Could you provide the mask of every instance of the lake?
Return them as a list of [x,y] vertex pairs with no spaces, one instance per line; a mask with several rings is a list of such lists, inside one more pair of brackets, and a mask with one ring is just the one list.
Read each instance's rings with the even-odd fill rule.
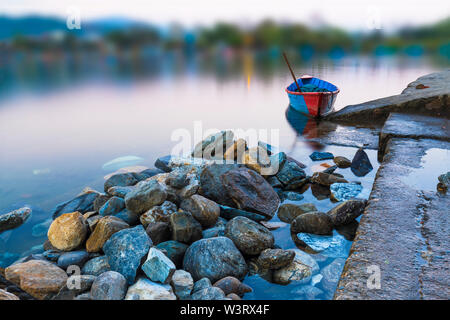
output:
[[[235,129],[278,130],[279,139],[276,144],[281,150],[307,165],[310,175],[312,162],[308,156],[316,147],[305,142],[301,134],[292,127],[286,118],[288,99],[284,90],[292,81],[288,71],[280,58],[273,59],[250,54],[216,58],[197,56],[187,57],[174,53],[149,59],[130,60],[126,57],[118,57],[14,56],[0,70],[0,214],[27,205],[33,209],[33,215],[23,226],[0,234],[0,259],[3,267],[25,254],[38,251],[46,235],[32,236],[32,226],[49,219],[51,210],[59,203],[71,199],[87,187],[102,191],[105,176],[117,168],[105,170],[102,165],[116,158],[130,155],[143,158],[135,164],[151,167],[157,158],[170,153],[176,142],[171,140],[172,134],[177,128],[193,132],[195,120],[200,122],[203,129]],[[427,58],[369,57],[349,57],[338,60],[323,58],[306,62],[292,61],[297,75],[310,74],[336,84],[341,89],[335,106],[338,110],[344,106],[399,93],[411,82],[422,75],[439,70],[440,66]],[[254,292],[245,296],[249,299],[296,299],[297,285],[289,287],[273,285],[258,276],[248,276],[245,281],[254,288]],[[376,151],[369,150],[368,154],[375,169],[362,179],[358,179],[347,169],[340,170],[350,181],[359,180],[362,184],[364,197],[368,197],[377,168]],[[304,193],[305,199],[301,202],[314,202],[319,210],[326,212],[335,205],[328,199],[319,200],[310,188]],[[277,245],[286,248],[296,248],[286,227],[274,231]],[[327,146],[322,150],[352,158],[357,149],[347,147]],[[318,295],[319,299],[329,299],[333,289]],[[322,259],[319,263],[321,267],[330,262],[331,256]],[[345,244],[346,255],[351,244],[348,240]]]

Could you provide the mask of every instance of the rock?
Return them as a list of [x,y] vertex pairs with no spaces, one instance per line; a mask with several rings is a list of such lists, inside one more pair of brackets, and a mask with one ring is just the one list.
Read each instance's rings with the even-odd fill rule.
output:
[[243,257],[239,251],[230,239],[225,237],[215,237],[217,238],[202,239],[193,243],[186,251],[183,262],[183,269],[191,273],[194,280],[198,280],[204,277],[208,278],[214,282],[227,276],[233,276],[241,280],[247,273],[247,266]]
[[365,151],[361,148],[356,152],[356,153],[352,161],[351,166],[351,170],[356,176],[360,177],[364,176],[372,170],[373,170],[373,168],[371,164],[368,156]]
[[169,166],[169,163],[172,157],[170,156],[172,155],[168,155],[159,158],[155,161],[154,166],[164,172],[169,172],[172,170]]
[[211,227],[216,223],[218,218],[220,214],[220,209],[218,205],[213,201],[206,198],[200,195],[194,195],[191,197],[183,200],[180,205],[180,208],[192,214],[193,217],[205,228]]
[[326,266],[321,270],[321,273],[323,277],[322,282],[322,287],[326,290],[332,292],[334,292],[335,289],[339,280],[343,269],[345,264],[345,259],[341,258],[336,258],[333,262]]
[[238,295],[234,293],[231,293],[227,295],[226,294],[226,298],[228,298],[232,300],[242,300]]
[[345,157],[341,156],[335,156],[333,160],[336,165],[340,168],[347,168],[351,166],[351,161]]
[[[110,196],[109,194],[100,194],[102,193],[98,194],[93,203],[93,210],[94,212],[98,212],[101,207],[109,200]],[[89,210],[88,212],[90,212]]]
[[203,230],[202,235],[203,238],[211,238],[225,235],[225,227],[223,226],[218,226],[220,227],[215,227],[205,230]]
[[230,276],[228,276],[215,282],[213,286],[216,287],[220,288],[224,293],[226,295],[231,294],[229,293],[234,293],[242,297],[245,293],[252,292],[252,288],[242,283],[237,278]]
[[334,236],[329,236],[317,235],[305,233],[299,233],[297,236],[299,240],[300,240],[310,248],[316,252],[320,252],[323,256],[328,257],[345,257],[348,255],[345,241],[343,237],[338,235]]
[[[56,296],[54,296],[52,300],[72,300],[82,293],[87,291],[91,289],[93,283],[97,277],[90,275],[74,275],[69,277],[66,284],[60,290]],[[89,294],[89,300],[90,298],[90,292]]]
[[192,157],[199,158],[212,159],[215,157],[219,159],[223,159],[224,153],[233,143],[234,132],[227,130],[228,131],[223,130],[223,131],[216,133],[210,135],[196,145],[192,153]]
[[176,300],[176,297],[170,285],[165,285],[153,282],[148,279],[144,277],[140,277],[136,283],[129,287],[126,295],[124,300]]
[[91,217],[90,217],[86,219],[86,222],[89,228],[89,231],[93,232],[94,231],[97,224],[102,217],[101,215],[96,215]]
[[238,216],[242,216],[258,222],[261,221],[268,219],[265,216],[255,213],[242,210],[225,206],[221,205],[220,206],[220,216],[225,219],[230,220]]
[[227,172],[233,169],[238,168],[238,165],[232,164],[218,164],[214,163],[204,167],[200,174],[200,188],[199,193],[205,197],[218,203],[223,205],[232,207],[236,205],[228,194],[226,189],[222,183],[222,175]]
[[194,286],[194,282],[191,275],[187,272],[183,270],[176,270],[173,275],[171,280],[171,284],[175,294],[180,300],[184,300],[188,299],[191,293]]
[[153,281],[163,283],[169,283],[176,268],[173,262],[163,253],[159,250],[155,248],[150,248],[147,259],[142,266],[142,269],[147,276]]
[[188,171],[184,168],[181,167],[174,170],[169,173],[166,179],[165,183],[170,186],[176,189],[180,189],[188,185],[189,184]]
[[287,226],[288,224],[283,222],[269,221],[261,221],[260,223],[269,230],[274,230]]
[[146,231],[152,241],[153,244],[156,245],[162,242],[164,242],[170,240],[171,234],[169,224],[165,222],[153,222],[147,225]]
[[125,198],[126,208],[132,212],[137,214],[141,214],[150,209],[154,206],[159,205],[166,200],[167,194],[164,189],[163,186],[156,181],[152,180],[153,181],[142,181],[137,184],[135,189],[127,194]]
[[226,226],[225,233],[226,237],[230,238],[239,250],[246,255],[258,255],[262,251],[268,248],[272,248],[274,244],[274,238],[271,232],[263,226],[245,217],[236,217],[229,221]]
[[148,252],[150,247],[152,244],[150,239],[141,225],[135,227],[121,230],[113,234],[106,242],[103,247],[104,252],[107,257],[111,270],[121,273],[127,280],[128,284],[133,284],[135,279],[137,270],[140,265],[142,260]]
[[299,167],[304,169],[304,168],[308,167],[306,165],[289,156],[286,156],[286,160],[289,161],[293,162],[299,166]]
[[44,252],[43,251],[43,256],[48,260],[54,262],[56,262],[58,259],[64,252],[56,250],[48,250]]
[[243,153],[240,159],[238,159],[240,164],[245,164],[245,166],[261,174],[266,175],[265,171],[268,171],[271,164],[270,159],[265,149],[258,147],[250,148],[250,149]]
[[115,215],[116,218],[120,219],[126,223],[131,226],[134,226],[138,224],[139,222],[139,215],[127,209],[124,209]]
[[104,191],[107,192],[112,187],[119,186],[121,187],[132,186],[139,182],[138,181],[135,177],[133,173],[129,172],[125,173],[116,174],[107,179],[104,184]]
[[90,293],[91,299],[96,300],[122,300],[125,296],[127,292],[127,281],[123,275],[117,272],[113,271],[107,271],[98,276],[93,283],[91,289]]
[[363,188],[361,184],[355,183],[335,183],[330,186],[331,197],[333,200],[340,201],[344,201],[349,200],[356,197],[362,190]]
[[[283,152],[278,152],[280,153],[272,154],[270,157],[270,163],[272,170],[271,174],[277,174],[282,168],[288,159],[289,157]],[[291,158],[290,157],[290,161],[294,163],[298,166],[300,166],[300,163]]]
[[304,171],[296,162],[292,161],[286,161],[282,167],[278,172],[276,176],[281,183],[282,183],[285,188],[294,189],[298,188],[305,182],[303,182],[306,177],[306,175]]
[[177,206],[173,203],[169,201],[164,201],[164,203],[159,206],[156,206],[146,212],[142,215],[140,216],[140,220],[142,224],[143,224],[145,228],[149,223],[160,222],[169,222],[170,220],[170,215],[177,211]]
[[335,227],[336,231],[341,235],[348,241],[353,241],[356,235],[357,230],[359,225],[359,222],[356,220],[354,220],[349,223],[345,225]]
[[333,166],[331,166],[327,168],[324,170],[323,171],[323,172],[329,174],[333,174],[333,173],[335,174],[333,175],[341,176],[341,175],[337,173],[334,173],[336,169],[339,168],[335,165]]
[[438,179],[440,183],[441,183],[447,187],[448,189],[450,186],[450,172],[447,172],[447,173],[439,175]]
[[79,267],[82,267],[87,260],[89,259],[89,255],[86,251],[82,250],[77,251],[67,252],[60,255],[57,261],[57,266],[65,270],[66,269],[71,265],[75,265]]
[[275,176],[269,176],[268,178],[267,176],[267,181],[272,187],[273,188],[279,188],[283,187],[283,186],[280,180]]
[[113,196],[99,209],[99,214],[102,216],[114,215],[125,209],[125,201],[121,198]]
[[236,160],[240,159],[248,148],[247,149],[247,144],[245,140],[243,139],[238,139],[225,151],[224,158],[226,160]]
[[90,211],[94,211],[94,202],[101,193],[90,191],[92,192],[87,192],[80,195],[73,199],[58,205],[52,212],[52,218],[55,219],[65,213],[79,212],[82,214]]
[[337,176],[332,174],[328,174],[323,172],[315,172],[312,176],[311,178],[311,182],[326,186],[330,186],[334,183],[348,183],[348,181],[343,178]]
[[295,254],[293,251],[280,249],[267,249],[262,251],[260,255],[257,260],[258,265],[265,269],[279,269],[288,265],[294,260]]
[[85,263],[81,271],[83,275],[89,275],[98,276],[103,273],[107,271],[110,271],[111,269],[109,265],[108,260],[106,256],[100,256],[91,259]]
[[88,230],[88,226],[80,212],[72,212],[63,214],[55,219],[52,223],[49,229],[48,234],[48,238],[52,245],[56,248],[60,250],[66,251],[70,251],[82,245],[86,238]]
[[109,216],[105,216],[99,220],[94,230],[87,240],[86,244],[86,248],[88,252],[99,252],[103,247],[106,241],[115,233],[121,230],[129,227],[129,225],[122,220],[116,217]]
[[277,209],[280,202],[278,195],[262,176],[250,169],[246,168],[232,169],[221,176],[223,185],[226,189],[228,194],[234,202],[238,209],[259,213],[271,219]]
[[304,252],[298,249],[294,249],[295,256],[292,262],[288,265],[284,267],[274,271],[273,276],[273,282],[280,284],[288,284],[293,281],[300,282],[305,282],[305,280],[309,281],[310,277],[311,277],[319,272],[319,267],[316,261],[311,256]]
[[319,200],[323,200],[329,198],[331,194],[330,189],[330,187],[312,183],[311,185],[310,183],[311,192],[316,199]]
[[115,186],[108,189],[108,193],[109,195],[119,197],[123,199],[125,198],[127,194],[135,189],[135,186],[126,186],[124,187],[120,186]]
[[211,282],[208,278],[204,277],[206,278],[202,278],[194,283],[194,286],[192,291],[193,293],[209,287],[212,287],[212,283]]
[[49,262],[41,260],[32,260],[27,262],[13,265],[5,269],[5,278],[18,286],[23,290],[38,299],[45,299],[59,292],[62,286],[66,285],[67,275],[65,271],[53,264]]
[[322,290],[311,285],[303,285],[300,287],[296,288],[290,292],[293,295],[303,296],[308,300],[315,300],[316,298],[324,293]]
[[334,155],[332,153],[326,152],[322,152],[314,151],[309,157],[314,161],[319,161],[331,159],[334,159]]
[[0,233],[4,232],[4,231],[16,228],[23,224],[30,216],[32,211],[31,209],[27,207],[23,207],[23,208],[18,209],[8,213],[0,215]]
[[46,220],[33,226],[32,229],[32,236],[35,237],[41,237],[46,236],[49,228],[53,220],[52,219],[48,219]]
[[342,203],[332,209],[327,213],[330,218],[333,225],[335,226],[339,226],[348,224],[352,222],[363,213],[367,202],[366,200],[359,200],[355,199],[353,200],[349,200]]
[[284,202],[284,200],[295,201],[299,201],[303,199],[304,197],[303,195],[297,192],[287,191],[289,192],[283,192],[281,197]]
[[197,291],[192,294],[191,299],[192,300],[224,300],[225,296],[224,292],[219,288],[217,287],[208,287]]
[[305,213],[317,211],[317,209],[314,204],[310,203],[297,204],[293,203],[283,203],[279,208],[277,215],[280,220],[287,223],[292,223],[293,220],[297,217]]
[[165,251],[170,260],[178,267],[182,266],[184,256],[186,251],[188,247],[186,244],[176,241],[172,240],[169,240],[156,245],[156,249],[157,248],[162,251]]
[[2,289],[0,289],[0,301],[4,300],[20,300],[17,296],[12,293],[6,291]]
[[199,222],[193,218],[191,214],[185,211],[179,211],[170,215],[170,227],[172,234],[172,239],[178,241],[189,244],[197,240],[201,239],[202,235],[202,228]]
[[312,212],[306,213],[301,215],[294,219],[291,225],[291,233],[309,233],[323,235],[332,235],[333,225],[331,219],[327,214],[320,212]]

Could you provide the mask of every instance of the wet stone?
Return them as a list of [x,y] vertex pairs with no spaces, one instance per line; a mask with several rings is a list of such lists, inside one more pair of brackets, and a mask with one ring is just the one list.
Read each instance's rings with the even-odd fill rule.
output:
[[337,201],[344,201],[349,200],[358,196],[362,190],[363,188],[361,184],[355,183],[334,183],[330,186],[331,198]]
[[173,262],[163,253],[159,250],[155,248],[150,248],[147,259],[142,266],[142,269],[149,279],[156,282],[164,283],[169,283],[176,268]]
[[156,245],[156,248],[164,252],[169,258],[178,268],[182,266],[184,256],[186,251],[188,247],[189,246],[185,244],[174,240],[169,240]]
[[59,268],[66,269],[71,265],[75,265],[81,268],[84,264],[89,258],[89,253],[83,250],[79,250],[81,251],[75,251],[64,253],[60,255],[57,261],[57,264]]
[[321,235],[332,235],[333,225],[331,219],[327,214],[320,212],[309,212],[311,213],[306,213],[299,216],[294,219],[291,225],[291,233],[311,233]]
[[293,260],[296,254],[292,251],[280,249],[267,249],[262,251],[260,255],[257,260],[258,265],[265,269],[278,269],[286,266],[290,264]]
[[373,168],[371,164],[368,156],[365,151],[361,148],[356,152],[356,153],[352,161],[351,166],[351,170],[356,176],[361,177],[367,175],[371,170],[372,172]]
[[314,161],[319,161],[331,159],[334,159],[334,155],[332,153],[326,152],[322,152],[314,151],[309,157]]
[[91,299],[96,300],[121,300],[124,298],[127,291],[127,281],[123,275],[117,272],[113,271],[110,271],[103,273],[96,278],[92,285],[90,293]]
[[231,276],[228,276],[215,282],[213,286],[216,287],[220,288],[224,293],[226,295],[233,293],[237,294],[239,296],[243,296],[245,293],[252,292],[252,288],[245,284],[244,284],[236,278]]
[[297,204],[295,203],[283,203],[280,207],[277,214],[279,219],[284,222],[288,223],[292,223],[293,220],[300,215],[304,214],[305,213],[318,211],[314,204],[310,203]]
[[83,267],[81,271],[82,274],[89,275],[98,276],[103,273],[111,270],[106,256],[101,256],[90,259],[86,262]]
[[332,209],[327,213],[330,218],[333,225],[335,226],[339,226],[348,224],[361,215],[364,211],[367,201],[363,200],[353,199],[354,200],[349,200],[342,203],[338,205]]
[[336,165],[340,168],[347,168],[351,166],[351,161],[345,157],[341,156],[335,156],[333,160]]

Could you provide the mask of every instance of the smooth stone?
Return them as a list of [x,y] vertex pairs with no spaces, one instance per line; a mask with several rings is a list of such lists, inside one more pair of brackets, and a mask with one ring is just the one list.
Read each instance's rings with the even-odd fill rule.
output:
[[4,231],[13,229],[18,227],[25,223],[31,215],[32,211],[29,207],[24,207],[19,209],[3,214],[0,215],[0,233],[4,232]]
[[125,209],[123,210],[113,216],[123,221],[129,225],[130,226],[134,226],[138,224],[139,222],[139,215],[127,209]]
[[202,237],[205,238],[211,238],[225,235],[225,227],[223,226],[219,226],[221,227],[215,227],[205,230],[202,231]]
[[149,181],[143,181],[138,183],[135,189],[130,192],[126,195],[125,200],[126,208],[132,212],[137,214],[141,214],[150,209],[154,206],[159,205],[165,201],[167,197],[167,194],[162,185],[154,180]]
[[319,161],[331,159],[334,159],[334,155],[332,153],[328,152],[322,152],[314,151],[309,157],[314,161]]
[[235,206],[234,202],[227,192],[227,188],[224,187],[222,183],[222,175],[231,170],[240,167],[235,164],[218,164],[214,163],[204,167],[201,172],[199,177],[200,187],[199,194],[200,194],[209,199],[214,201],[219,204],[231,207]]
[[271,219],[278,208],[280,200],[277,194],[264,178],[256,172],[247,168],[239,168],[228,171],[221,176],[222,181],[227,193],[232,199],[238,209],[254,212],[265,216]]
[[214,282],[227,276],[233,276],[241,280],[247,273],[247,266],[244,258],[234,244],[233,241],[225,237],[215,237],[217,238],[202,239],[193,243],[186,251],[183,262],[183,269],[191,273],[194,280],[198,280],[205,277]]
[[123,275],[117,272],[113,271],[107,271],[98,276],[93,283],[91,288],[90,295],[92,300],[121,300],[125,297],[127,290],[127,281]]
[[46,220],[33,226],[32,229],[32,233],[31,233],[33,237],[41,237],[46,236],[49,228],[53,220],[52,219],[48,219]]
[[209,287],[212,287],[212,284],[208,277],[207,279],[206,277],[201,279],[200,279],[194,283],[194,286],[192,292],[196,292]]
[[279,249],[267,249],[262,251],[257,260],[258,265],[265,269],[279,269],[288,265],[292,262],[295,256],[295,252],[287,250]]
[[102,216],[114,215],[125,209],[125,202],[122,198],[113,196],[99,209],[99,214]]
[[361,177],[367,175],[371,170],[372,172],[373,168],[371,164],[368,156],[366,152],[361,148],[356,152],[356,153],[352,161],[351,166],[351,170],[356,176]]
[[170,215],[177,211],[177,206],[173,203],[169,201],[164,201],[160,206],[156,206],[146,212],[140,216],[140,220],[142,225],[146,226],[151,223],[160,222],[167,222],[167,224],[170,220]]
[[147,259],[142,266],[142,269],[144,272],[152,281],[156,282],[165,283],[163,284],[169,283],[176,268],[175,264],[163,253],[159,250],[153,247],[149,251]]
[[319,272],[319,267],[316,261],[309,255],[298,249],[294,249],[295,256],[292,262],[288,265],[282,268],[278,269],[273,272],[273,282],[280,284],[288,284],[292,282],[303,282],[308,281],[311,277]]
[[176,297],[171,286],[166,284],[166,285],[154,282],[144,277],[140,277],[136,283],[129,287],[124,300],[176,300]]
[[335,156],[333,160],[336,165],[340,168],[347,168],[351,166],[351,161],[345,157],[341,156]]
[[233,293],[237,294],[238,296],[242,296],[246,293],[252,292],[252,288],[245,284],[244,284],[236,278],[231,276],[228,276],[215,282],[213,286],[216,287],[220,288],[224,293],[226,295]]
[[18,286],[23,290],[32,296],[40,300],[48,298],[58,293],[61,288],[65,285],[68,277],[65,271],[50,262],[42,260],[30,260],[30,261],[13,265],[5,269],[5,278]]
[[243,254],[250,255],[257,255],[267,248],[272,248],[274,244],[274,236],[268,229],[254,221],[244,217],[236,217],[228,222],[225,229],[225,236],[231,239],[236,246]]
[[[109,200],[111,196],[109,194],[105,194],[99,193],[93,202],[93,209],[92,211],[97,212],[98,212],[103,205]],[[85,212],[87,213],[88,212],[92,212],[90,211]]]
[[310,183],[311,192],[316,199],[320,201],[328,198],[331,196],[330,187],[318,184],[312,183],[311,185]]
[[336,231],[341,235],[347,240],[349,241],[353,241],[356,235],[357,230],[359,225],[359,222],[356,220],[354,220],[345,225],[335,227]]
[[171,234],[170,230],[169,223],[163,222],[152,222],[146,227],[146,231],[149,236],[151,239],[153,244],[156,245],[163,242],[170,240]]
[[96,257],[89,260],[85,263],[81,271],[82,274],[89,275],[98,276],[103,273],[107,271],[110,271],[111,269],[109,265],[107,257],[103,255],[103,256]]
[[107,179],[104,184],[104,191],[107,192],[110,188],[118,186],[121,187],[132,186],[139,182],[138,179],[135,178],[134,174],[130,172],[128,172],[124,173],[116,174]]
[[169,240],[156,245],[156,249],[157,248],[163,251],[164,251],[169,258],[177,267],[181,267],[182,265],[184,256],[186,251],[188,247],[189,246],[185,244],[174,240]]
[[329,186],[335,183],[349,183],[346,179],[339,177],[333,174],[329,174],[322,172],[315,172],[312,176],[311,178],[311,182],[325,186]]
[[159,169],[165,172],[169,172],[172,170],[169,166],[169,163],[172,157],[170,156],[172,155],[168,155],[159,158],[155,161],[154,166]]
[[338,205],[329,211],[327,213],[330,218],[332,223],[335,227],[344,225],[348,224],[352,222],[363,213],[366,206],[367,202],[366,200],[361,200],[356,199],[352,200],[348,200]]
[[83,250],[79,250],[81,251],[73,251],[65,253],[64,253],[58,258],[57,263],[58,267],[65,269],[72,265],[75,265],[81,268],[84,264],[89,258],[89,253]]
[[86,243],[86,248],[88,252],[99,252],[103,247],[106,241],[115,233],[130,226],[127,223],[120,219],[116,217],[109,216],[105,216],[99,220],[94,230],[89,237]]
[[309,233],[321,235],[332,235],[333,225],[331,219],[327,214],[320,212],[308,212],[310,213],[305,213],[297,217],[292,221],[291,228],[291,233]]
[[202,238],[202,228],[199,222],[195,220],[189,212],[183,211],[178,211],[170,215],[170,227],[172,234],[172,239],[177,241],[189,244]]
[[224,292],[219,288],[217,287],[209,287],[202,289],[195,292],[191,295],[191,300],[224,300],[225,296]]
[[280,220],[287,223],[292,223],[293,220],[299,216],[306,213],[311,212],[317,211],[317,209],[314,204],[310,203],[297,204],[295,203],[284,203],[279,207],[277,215]]
[[134,284],[136,273],[143,259],[148,252],[151,245],[151,239],[149,238],[142,225],[139,225],[135,227],[121,230],[115,233],[108,239],[103,247],[103,250],[108,259],[108,262],[112,270],[121,273],[127,280],[128,284]]
[[80,212],[72,212],[63,214],[55,219],[52,223],[48,231],[48,238],[52,245],[59,250],[68,251],[75,249],[83,244],[86,238],[88,231],[88,227],[86,222]]
[[194,218],[201,224],[203,228],[207,228],[212,226],[216,223],[218,218],[220,214],[220,210],[219,206],[215,202],[204,197],[200,195],[194,195],[189,198],[184,199],[180,204],[180,208],[186,211],[191,213]]
[[107,192],[112,196],[120,197],[120,198],[124,199],[128,193],[134,190],[136,188],[133,186],[124,186],[126,187],[119,186],[116,186],[109,188]]
[[55,250],[48,250],[44,252],[43,251],[43,256],[48,260],[54,262],[56,262],[58,259],[64,252]]
[[261,221],[268,219],[265,216],[255,213],[242,210],[234,208],[221,205],[219,205],[220,209],[220,216],[225,219],[230,220],[238,216],[242,216],[258,222]]
[[94,211],[94,202],[100,194],[100,193],[94,191],[90,191],[82,194],[73,199],[60,204],[53,210],[51,214],[53,219],[55,219],[65,213],[79,212],[82,214],[90,211]]
[[183,270],[176,270],[173,275],[171,281],[171,285],[173,289],[175,294],[180,300],[184,300],[188,299],[192,291],[194,286],[194,282],[192,277],[190,273]]
[[321,271],[323,278],[321,282],[323,288],[328,291],[330,292],[334,292],[340,278],[343,269],[345,264],[345,259],[343,258],[337,258],[331,263],[323,268]]
[[363,188],[361,184],[355,183],[333,183],[330,187],[331,196],[333,200],[340,201],[344,201],[349,200],[356,197],[361,192]]

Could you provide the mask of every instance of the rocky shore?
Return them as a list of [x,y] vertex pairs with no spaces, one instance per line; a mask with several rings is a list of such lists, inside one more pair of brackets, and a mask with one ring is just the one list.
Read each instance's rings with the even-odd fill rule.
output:
[[[181,158],[167,156],[157,159],[154,168],[142,170],[122,170],[106,179],[103,192],[88,189],[72,199],[57,206],[51,214],[52,220],[39,228],[47,229],[48,240],[43,244],[44,252],[31,254],[16,261],[0,272],[0,299],[129,300],[238,300],[254,289],[242,282],[247,275],[256,274],[273,283],[283,285],[295,282],[303,285],[299,294],[311,299],[321,292],[317,285],[334,290],[345,262],[342,256],[335,255],[333,260],[320,270],[318,263],[324,257],[319,254],[340,244],[333,235],[333,229],[346,235],[350,241],[354,236],[356,220],[364,211],[367,200],[357,199],[362,187],[357,179],[364,176],[373,169],[368,157],[363,149],[359,149],[352,160],[326,152],[315,152],[309,156],[314,161],[332,160],[336,165],[324,165],[310,176],[306,175],[305,165],[265,143],[249,148],[243,139],[235,139],[232,131],[223,131],[210,136],[195,146],[191,157]],[[301,202],[305,184],[319,188],[337,204],[328,212],[319,212],[314,204]],[[25,221],[31,213],[30,208],[24,208],[0,216],[0,232],[16,227]],[[273,232],[283,224],[290,224],[291,234],[299,249],[285,249],[276,244]],[[338,172],[339,168],[350,168],[353,176],[345,177]],[[223,147],[223,155],[213,152]]]

